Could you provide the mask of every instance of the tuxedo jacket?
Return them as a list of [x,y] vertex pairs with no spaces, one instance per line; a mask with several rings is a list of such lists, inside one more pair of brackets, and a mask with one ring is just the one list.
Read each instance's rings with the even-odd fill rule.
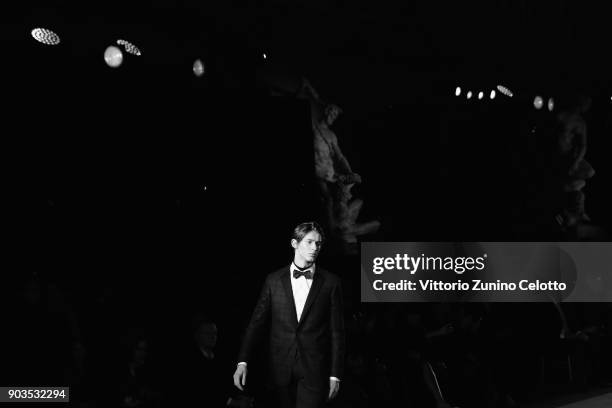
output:
[[267,276],[243,339],[238,361],[248,362],[253,355],[256,345],[260,340],[267,339],[269,350],[268,365],[271,383],[276,386],[284,386],[290,382],[291,370],[299,356],[304,372],[304,381],[311,386],[328,387],[330,375],[342,379],[345,350],[345,336],[343,314],[343,299],[340,278],[317,266],[301,317],[298,323],[290,275],[290,267],[287,266]]

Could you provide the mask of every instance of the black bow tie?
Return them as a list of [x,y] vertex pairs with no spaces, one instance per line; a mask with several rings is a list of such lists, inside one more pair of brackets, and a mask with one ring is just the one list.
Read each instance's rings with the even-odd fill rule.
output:
[[303,270],[305,271],[294,270],[293,273],[293,277],[296,279],[300,277],[300,276],[304,276],[307,279],[312,279],[313,275],[313,274],[312,270]]

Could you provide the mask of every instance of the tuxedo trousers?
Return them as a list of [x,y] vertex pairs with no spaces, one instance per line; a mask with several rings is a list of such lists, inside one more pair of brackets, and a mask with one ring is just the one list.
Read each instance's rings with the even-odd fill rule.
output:
[[329,391],[327,388],[317,387],[306,383],[304,379],[304,370],[303,365],[298,353],[296,356],[291,372],[291,378],[288,385],[276,388],[274,393],[279,408],[319,408],[324,406]]

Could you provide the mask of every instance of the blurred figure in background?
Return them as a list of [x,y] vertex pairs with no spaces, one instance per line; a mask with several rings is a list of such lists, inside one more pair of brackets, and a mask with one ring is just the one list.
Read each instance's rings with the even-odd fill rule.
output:
[[159,390],[159,378],[151,358],[151,341],[148,335],[142,329],[132,329],[127,333],[123,339],[124,351],[124,359],[121,364],[119,375],[119,402],[120,406],[125,408],[142,407],[157,407],[161,406],[162,394]]

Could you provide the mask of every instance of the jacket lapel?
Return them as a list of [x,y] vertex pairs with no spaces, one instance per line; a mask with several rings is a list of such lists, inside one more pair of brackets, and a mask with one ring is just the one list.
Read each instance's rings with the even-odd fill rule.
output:
[[280,278],[283,287],[288,300],[288,302],[291,306],[290,317],[291,315],[291,322],[293,325],[297,325],[297,319],[296,308],[292,289],[290,277],[290,270],[288,266],[283,272]]
[[325,279],[321,272],[322,271],[316,271],[313,276],[313,282],[309,291],[301,316],[298,326],[299,327],[305,319],[320,290],[323,285],[324,279]]

